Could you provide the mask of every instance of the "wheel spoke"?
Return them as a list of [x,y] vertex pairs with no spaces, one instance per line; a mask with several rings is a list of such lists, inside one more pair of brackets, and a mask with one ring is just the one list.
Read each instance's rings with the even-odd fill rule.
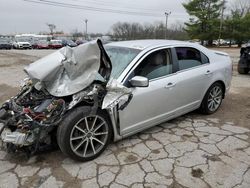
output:
[[99,129],[106,123],[102,122],[99,126],[98,124],[98,127],[93,131],[94,133]]
[[96,123],[97,117],[98,116],[96,116],[92,124],[91,131],[92,131]]
[[212,110],[213,112],[215,108],[215,104],[216,105],[214,101],[213,102],[212,106]]
[[222,93],[223,92],[219,89],[220,90],[217,90],[215,97],[217,97],[221,95]]
[[208,99],[208,103],[209,103],[214,99]]
[[94,133],[94,136],[107,135],[109,133],[107,132],[101,132],[97,133]]
[[87,131],[91,130],[89,128],[89,126],[88,121],[86,116],[85,121],[85,123]]
[[73,150],[76,151],[84,144],[85,141],[86,143],[87,139],[86,137],[84,140],[80,142],[76,148]]
[[219,88],[217,87],[215,87],[215,93],[217,94],[219,90]]
[[213,95],[215,98],[216,94],[216,89],[214,87],[213,91]]
[[86,136],[84,135],[85,136],[80,136],[71,138],[70,140],[72,141],[82,139]]
[[209,109],[212,111],[213,111],[213,107],[214,103],[212,100],[211,105]]
[[220,99],[216,99],[215,97],[214,101],[218,104],[220,104],[221,100]]
[[83,155],[85,158],[87,150],[89,144],[89,140],[87,138],[87,143],[86,143]]
[[220,93],[216,93],[218,94],[214,97],[216,98],[217,97],[221,97],[222,95],[222,91],[218,92]]
[[215,99],[221,99],[222,98],[221,94],[220,96],[215,97]]
[[212,90],[210,93],[210,98],[214,98],[214,95],[212,94]]
[[93,136],[93,140],[97,141],[98,142],[102,145],[104,145],[104,143],[98,139],[94,137]]
[[90,139],[91,146],[94,153],[95,155],[96,153],[96,151],[93,143],[93,139]]
[[217,95],[220,90],[220,88],[219,87],[215,87],[215,97]]
[[208,108],[211,109],[213,101],[212,101],[208,104]]
[[216,104],[213,100],[213,105],[212,109],[215,110],[216,108]]
[[83,129],[76,125],[75,128],[84,133],[85,135],[86,133]]

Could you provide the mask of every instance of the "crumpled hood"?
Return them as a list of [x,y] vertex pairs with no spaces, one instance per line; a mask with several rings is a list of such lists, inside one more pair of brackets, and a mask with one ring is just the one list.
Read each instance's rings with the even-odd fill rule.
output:
[[33,81],[41,83],[51,95],[59,97],[68,96],[76,93],[84,89],[90,85],[96,78],[101,76],[105,81],[108,81],[111,73],[112,67],[110,59],[106,53],[100,40],[96,40],[91,42],[83,44],[75,48],[65,47],[27,66],[24,70]]

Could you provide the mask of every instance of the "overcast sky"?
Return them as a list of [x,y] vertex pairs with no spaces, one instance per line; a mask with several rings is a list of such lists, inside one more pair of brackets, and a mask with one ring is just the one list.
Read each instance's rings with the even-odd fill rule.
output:
[[[114,0],[48,0],[51,1],[76,5],[80,7],[86,6],[101,9],[109,9],[117,11],[136,12],[151,13],[149,14],[159,15],[159,17],[149,16],[142,16],[126,14],[120,14],[105,12],[100,12],[85,10],[74,9],[70,8],[53,6],[29,2],[22,0],[0,0],[0,34],[34,33],[38,33],[40,31],[48,31],[47,23],[51,23],[55,24],[57,28],[56,30],[62,30],[65,32],[71,32],[76,29],[83,31],[85,27],[84,23],[84,19],[88,19],[88,28],[89,32],[102,32],[104,33],[110,31],[110,27],[115,23],[119,21],[123,22],[127,21],[128,22],[153,23],[159,21],[165,21],[164,11],[171,11],[172,13],[169,18],[169,23],[170,25],[177,22],[184,22],[188,20],[188,16],[181,3],[188,1],[186,0],[128,0],[124,1]],[[33,1],[40,1],[38,0],[30,0]]]

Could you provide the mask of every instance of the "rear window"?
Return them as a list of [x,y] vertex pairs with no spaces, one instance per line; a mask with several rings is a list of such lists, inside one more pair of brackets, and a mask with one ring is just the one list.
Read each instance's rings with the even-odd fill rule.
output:
[[198,50],[194,48],[186,47],[177,47],[176,50],[178,60],[179,70],[183,70],[199,66],[205,64],[209,63],[209,60],[207,56]]

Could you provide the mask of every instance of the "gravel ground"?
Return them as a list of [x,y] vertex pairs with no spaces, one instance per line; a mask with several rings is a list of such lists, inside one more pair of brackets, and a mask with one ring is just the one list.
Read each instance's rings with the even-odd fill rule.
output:
[[[241,187],[250,188],[250,114],[250,75],[238,75],[235,70],[233,78],[232,87],[218,112],[210,116],[204,116],[194,112],[160,125],[117,143],[111,144],[105,152],[98,159],[85,163],[78,163],[67,158],[59,151],[50,152],[35,156],[29,159],[25,158],[22,154],[11,155],[0,149],[0,187],[81,187],[85,188],[90,187],[131,187],[135,188],[144,187],[171,187],[175,188],[188,187],[196,188],[215,187]],[[21,71],[23,67],[38,58],[53,51],[43,50],[27,50],[13,51],[0,51],[0,102],[15,94],[18,89],[18,81],[26,75]],[[236,64],[239,54],[239,49],[226,49],[219,49],[228,52]]]

